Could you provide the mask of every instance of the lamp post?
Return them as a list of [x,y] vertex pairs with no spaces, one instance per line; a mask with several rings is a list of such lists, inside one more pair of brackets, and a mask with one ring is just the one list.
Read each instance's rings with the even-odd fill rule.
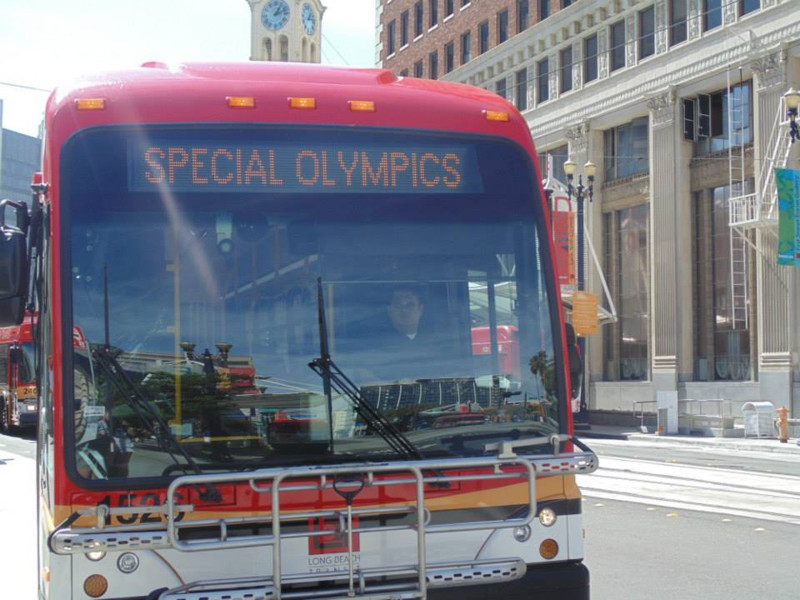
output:
[[[597,169],[596,165],[590,161],[585,164],[583,169],[586,176],[587,186],[583,185],[583,174],[578,174],[578,187],[573,186],[574,177],[577,172],[577,164],[569,158],[562,166],[567,177],[568,191],[570,199],[574,196],[578,203],[577,216],[578,263],[577,268],[577,287],[579,291],[585,291],[584,230],[584,202],[587,197],[590,203],[593,199],[593,187]],[[588,423],[585,382],[587,378],[585,373],[586,361],[586,341],[584,336],[580,336],[578,340],[581,355],[582,369],[584,375],[581,387],[580,410],[575,421],[584,428],[588,428]]]
[[791,140],[792,145],[800,136],[797,123],[798,109],[800,105],[800,93],[792,88],[790,88],[784,95],[784,101],[787,108],[787,116],[789,120]]

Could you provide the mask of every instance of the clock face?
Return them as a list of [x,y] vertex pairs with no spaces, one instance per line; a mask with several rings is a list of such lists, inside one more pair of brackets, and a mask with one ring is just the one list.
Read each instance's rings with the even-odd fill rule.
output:
[[302,8],[302,17],[303,25],[305,30],[308,35],[312,35],[315,31],[316,27],[316,16],[314,11],[310,4],[305,3]]
[[269,0],[262,10],[262,23],[267,29],[274,30],[278,30],[284,27],[290,18],[290,10],[289,6],[285,0]]

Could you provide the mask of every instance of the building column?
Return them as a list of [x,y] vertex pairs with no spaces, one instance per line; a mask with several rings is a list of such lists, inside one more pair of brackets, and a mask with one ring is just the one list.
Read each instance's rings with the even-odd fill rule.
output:
[[678,215],[677,204],[679,171],[675,157],[680,155],[678,120],[676,116],[677,107],[674,90],[650,99],[647,103],[650,114],[649,142],[650,168],[649,252],[650,258],[650,341],[652,384],[654,396],[658,391],[676,391],[678,379],[678,305],[679,299],[677,262],[683,258],[678,252]]
[[[789,325],[793,316],[790,301],[794,275],[793,267],[777,266],[777,240],[774,232],[758,231],[756,239],[758,254],[757,266],[758,364],[759,392],[762,400],[770,401],[775,405],[791,408],[792,380],[792,337],[796,335]],[[788,88],[786,56],[780,52],[762,57],[752,62],[754,100],[753,105],[754,157],[766,157],[772,153],[777,135],[786,133],[775,130],[775,121],[780,105],[780,98]],[[756,190],[765,190],[766,179],[774,176],[771,170],[759,168],[757,161],[755,169],[755,180]]]

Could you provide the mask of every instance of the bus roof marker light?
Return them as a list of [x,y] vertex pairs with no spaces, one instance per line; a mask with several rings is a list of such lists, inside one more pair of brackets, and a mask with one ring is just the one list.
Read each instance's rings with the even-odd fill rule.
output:
[[350,100],[348,103],[351,111],[358,112],[376,112],[375,101],[354,100]]
[[255,98],[253,97],[227,96],[226,99],[227,103],[230,108],[255,108]]
[[510,120],[510,116],[508,112],[502,111],[484,110],[485,118],[490,121],[509,122]]
[[76,108],[79,110],[101,110],[105,109],[105,98],[82,98],[75,101]]
[[291,108],[300,109],[316,109],[316,99],[307,97],[289,97],[289,104]]

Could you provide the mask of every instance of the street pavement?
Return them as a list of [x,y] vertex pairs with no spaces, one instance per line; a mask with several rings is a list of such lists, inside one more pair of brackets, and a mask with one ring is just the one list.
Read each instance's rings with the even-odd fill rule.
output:
[[0,580],[2,584],[0,598],[18,600],[35,600],[37,595],[37,545],[36,522],[37,505],[35,475],[36,468],[34,456],[35,442],[31,440],[0,436],[0,541]]

